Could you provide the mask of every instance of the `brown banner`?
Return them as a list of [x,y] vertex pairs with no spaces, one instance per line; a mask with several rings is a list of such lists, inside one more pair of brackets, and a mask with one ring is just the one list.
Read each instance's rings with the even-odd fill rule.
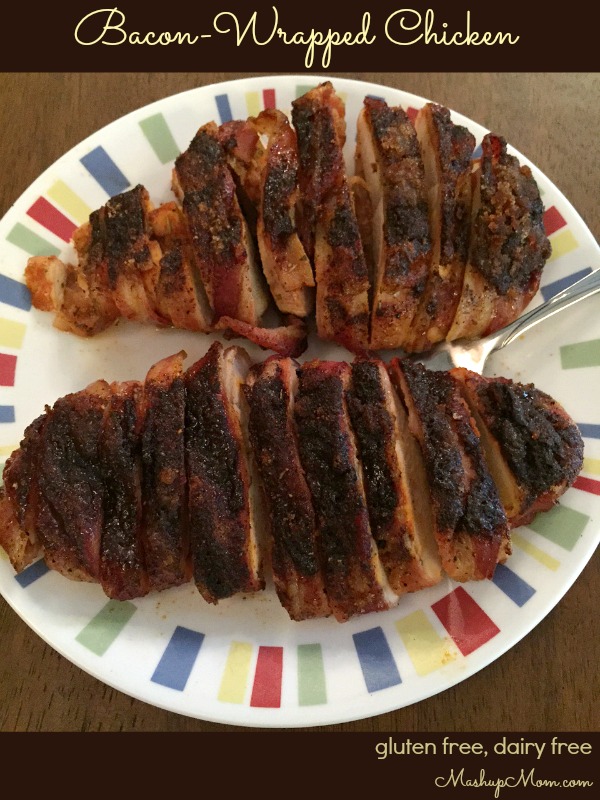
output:
[[[423,798],[502,798],[509,800],[540,797],[555,800],[583,800],[597,796],[599,776],[598,757],[600,738],[598,734],[514,732],[510,733],[420,733],[360,734],[300,733],[280,731],[267,733],[165,734],[60,734],[37,734],[0,737],[3,755],[12,766],[23,758],[36,764],[36,773],[46,782],[49,771],[69,770],[71,780],[78,778],[79,768],[87,764],[84,773],[102,763],[119,767],[118,787],[122,793],[131,781],[137,793],[151,781],[154,795],[164,790],[180,792],[192,783],[201,792],[221,784],[229,796],[237,789],[269,793],[318,791],[322,795],[328,787],[334,787],[338,796],[349,788],[354,796],[367,786],[376,794],[394,787],[399,796],[407,792]],[[32,790],[32,774],[27,775],[27,787]]]
[[106,9],[103,4],[70,2],[37,5],[33,14],[29,4],[12,5],[10,32],[14,47],[2,49],[1,66],[5,71],[239,71],[266,72],[353,70],[360,64],[379,71],[593,71],[597,68],[596,31],[584,2],[573,0],[558,12],[548,4],[506,0],[501,4],[470,0],[399,3],[392,0],[341,4],[304,0],[292,3],[287,0],[238,0],[196,4],[135,4],[129,0],[120,0]]

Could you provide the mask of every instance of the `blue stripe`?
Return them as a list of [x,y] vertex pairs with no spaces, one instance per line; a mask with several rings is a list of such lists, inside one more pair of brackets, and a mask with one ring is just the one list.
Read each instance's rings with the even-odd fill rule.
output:
[[0,423],[11,423],[15,421],[15,413],[14,406],[0,406]]
[[493,583],[507,595],[517,606],[522,607],[535,593],[535,589],[532,587],[509,568],[502,564],[497,564],[493,578]]
[[547,301],[557,294],[592,272],[592,268],[588,267],[570,275],[554,281],[540,288],[541,293],[545,301]]
[[37,580],[48,572],[49,568],[43,558],[42,558],[28,566],[19,574],[14,577],[22,588],[25,588]]
[[126,190],[130,185],[129,181],[110,157],[103,147],[99,146],[80,159],[82,164],[110,197],[118,194]]
[[204,639],[204,634],[179,626],[177,626],[152,676],[151,680],[166,687],[180,691],[184,689]]
[[596,424],[582,423],[577,423],[577,427],[578,427],[583,437],[590,438],[600,439],[600,425]]
[[380,626],[372,629],[353,635],[354,642],[368,692],[374,692],[400,684],[401,680],[398,670],[386,638]]
[[478,145],[473,152],[472,157],[475,159],[480,158],[482,154],[482,146]]
[[25,284],[4,275],[0,275],[0,301],[23,310],[29,311],[31,307],[31,296]]
[[385,99],[382,97],[377,95],[371,94],[369,94],[366,96],[372,99],[385,102]]
[[221,121],[221,124],[232,120],[233,118],[228,96],[227,94],[223,94],[215,96],[217,107]]

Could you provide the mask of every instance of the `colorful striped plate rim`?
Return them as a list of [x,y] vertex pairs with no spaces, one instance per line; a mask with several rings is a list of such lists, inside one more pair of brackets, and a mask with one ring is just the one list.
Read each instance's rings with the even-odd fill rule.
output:
[[[572,585],[598,545],[600,497],[600,411],[595,401],[600,383],[600,317],[582,304],[570,320],[560,319],[550,331],[533,334],[499,372],[536,383],[560,400],[579,423],[586,445],[584,470],[559,506],[514,534],[514,555],[485,583],[457,585],[447,579],[432,589],[405,597],[396,609],[339,624],[329,620],[291,624],[270,588],[258,598],[234,598],[214,608],[206,606],[192,585],[124,604],[107,600],[97,586],[70,583],[38,561],[16,577],[5,556],[0,557],[0,589],[10,606],[46,641],[69,660],[107,684],[144,701],[183,715],[229,724],[266,727],[302,727],[350,721],[398,709],[438,693],[463,680],[505,653],[544,617]],[[69,151],[32,184],[0,223],[1,264],[0,291],[0,459],[5,459],[17,445],[27,424],[59,396],[81,388],[100,376],[112,381],[143,377],[151,363],[183,347],[192,360],[205,352],[212,338],[124,325],[85,344],[54,329],[48,316],[33,309],[22,276],[27,257],[42,254],[69,257],[72,232],[111,195],[143,182],[155,203],[170,199],[170,172],[174,159],[187,146],[198,126],[212,119],[219,123],[276,107],[289,111],[293,99],[321,80],[313,75],[244,79],[196,89],[156,102],[115,121]],[[580,216],[555,186],[520,153],[516,154],[531,167],[544,195],[546,228],[554,249],[535,303],[542,302],[600,265],[600,250]],[[425,99],[383,86],[336,78],[334,83],[347,104],[348,130],[347,156],[350,164],[355,120],[365,95],[374,95],[403,106],[412,117]],[[347,358],[347,352],[313,341],[305,357]],[[486,129],[453,112],[454,121],[468,126],[480,141]],[[249,346],[250,354],[260,360],[265,354]]]

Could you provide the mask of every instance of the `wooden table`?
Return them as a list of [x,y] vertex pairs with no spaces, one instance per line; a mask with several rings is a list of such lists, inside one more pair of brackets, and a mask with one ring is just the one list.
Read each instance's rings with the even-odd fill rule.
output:
[[[596,554],[560,603],[527,637],[491,665],[455,687],[408,708],[361,721],[312,730],[388,732],[451,731],[597,731],[598,669],[600,646],[597,609],[600,605],[600,560]],[[598,134],[600,127],[600,74],[480,74],[354,73],[339,76],[379,82],[432,98],[504,135],[510,143],[530,158],[568,197],[598,239],[600,234]],[[179,91],[244,75],[220,73],[208,74],[5,74],[0,74],[0,217],[45,168],[85,137],[129,111]],[[153,707],[110,688],[85,673],[50,648],[0,599],[0,731],[200,731],[244,730],[192,719]]]

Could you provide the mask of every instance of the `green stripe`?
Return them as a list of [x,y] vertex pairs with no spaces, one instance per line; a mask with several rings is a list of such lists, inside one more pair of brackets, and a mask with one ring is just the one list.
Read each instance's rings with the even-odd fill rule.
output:
[[180,150],[177,145],[163,115],[158,113],[139,122],[142,131],[162,164],[165,164],[177,158],[180,154]]
[[561,363],[563,369],[571,369],[583,367],[587,367],[600,366],[600,339],[577,343],[560,347]]
[[296,86],[296,98],[300,97],[312,89],[316,88],[317,84],[307,85],[301,84]]
[[101,610],[82,630],[75,639],[86,648],[98,655],[103,655],[120,633],[136,611],[136,606],[128,601],[122,601],[110,600]]
[[562,505],[558,505],[546,512],[538,515],[528,527],[566,550],[571,551],[574,547],[589,521],[589,517],[580,512]]
[[298,659],[298,701],[300,706],[326,704],[327,698],[325,676],[321,647],[319,644],[309,644],[307,645],[299,645],[297,649]]
[[6,237],[8,241],[22,249],[33,256],[44,255],[48,256],[52,255],[56,256],[60,254],[60,249],[54,246],[44,239],[31,231],[22,224],[17,223],[11,230]]

